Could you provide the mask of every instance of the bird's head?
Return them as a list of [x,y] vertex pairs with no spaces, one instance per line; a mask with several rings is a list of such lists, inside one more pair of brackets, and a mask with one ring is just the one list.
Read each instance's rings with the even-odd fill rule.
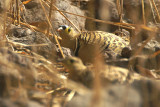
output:
[[57,30],[62,38],[62,39],[67,38],[69,39],[73,39],[76,33],[72,27],[66,25],[63,25],[59,26],[59,28]]
[[86,69],[86,67],[83,63],[81,59],[76,57],[67,57],[63,60],[62,61],[63,65],[68,69],[69,69],[69,70],[74,72],[75,71],[80,71]]

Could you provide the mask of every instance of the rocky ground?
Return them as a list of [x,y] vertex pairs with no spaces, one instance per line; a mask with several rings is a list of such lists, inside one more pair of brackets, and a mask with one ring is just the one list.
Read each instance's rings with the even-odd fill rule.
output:
[[[16,2],[11,2],[11,0],[1,0],[0,3],[0,79],[0,107],[64,107],[89,107],[87,106],[104,107],[159,107],[160,105],[160,43],[159,24],[160,20],[158,12],[160,4],[160,0],[144,0],[144,9],[142,0],[123,0],[123,4],[116,2],[119,0],[53,0],[52,13],[50,15],[50,4],[52,0],[18,0],[18,9],[16,6]],[[129,76],[126,78],[130,81],[120,83],[116,81],[107,81],[104,87],[102,86],[95,81],[93,89],[89,89],[84,86],[83,85],[67,79],[68,72],[63,66],[60,61],[62,57],[61,49],[65,57],[74,55],[69,48],[64,47],[60,48],[54,36],[60,41],[61,39],[56,31],[59,25],[69,25],[73,27],[75,26],[81,30],[100,30],[114,33],[121,37],[128,36],[130,39],[130,46],[123,49],[120,56],[116,56],[112,52],[108,52],[106,56],[105,65],[111,65],[117,67],[117,73],[120,67],[126,69]],[[61,12],[57,11],[58,8]]]

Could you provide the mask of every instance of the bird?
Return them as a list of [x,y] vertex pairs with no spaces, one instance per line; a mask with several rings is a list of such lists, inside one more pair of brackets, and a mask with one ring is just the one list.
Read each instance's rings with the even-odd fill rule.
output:
[[62,64],[67,68],[69,73],[68,78],[76,82],[81,83],[85,86],[89,88],[90,88],[92,87],[94,75],[93,74],[83,63],[81,59],[76,57],[70,56],[62,60]]
[[[69,56],[62,60],[62,65],[63,63],[64,67],[68,69],[68,78],[76,82],[80,83],[89,88],[91,88],[93,87],[93,83],[95,78],[95,72],[94,67],[84,65],[84,64],[80,58],[73,56]],[[112,82],[125,83],[125,82],[129,83],[132,82],[132,78],[130,76],[129,70],[124,68],[114,66],[110,65],[106,65],[106,63],[101,70],[100,69],[99,76],[100,78],[103,83],[104,84],[106,80]]]
[[89,62],[87,63],[93,62],[96,54],[95,53],[95,47],[98,47],[100,53],[103,52],[104,52],[104,50],[112,51],[116,54],[118,54],[120,55],[123,48],[128,46],[129,44],[129,42],[127,42],[122,38],[112,33],[110,33],[102,31],[83,31],[80,33],[76,32],[71,26],[66,25],[62,25],[56,30],[58,31],[60,36],[63,39],[60,42],[61,46],[66,47],[72,50],[73,51],[75,56],[77,56],[82,59],[84,63]]

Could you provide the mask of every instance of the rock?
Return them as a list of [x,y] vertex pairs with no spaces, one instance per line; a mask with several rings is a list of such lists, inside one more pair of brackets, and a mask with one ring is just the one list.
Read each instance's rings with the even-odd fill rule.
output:
[[[25,5],[27,9],[26,10],[26,17],[25,15],[26,20],[28,23],[35,22],[40,22],[46,20],[47,20],[45,16],[44,12],[40,4],[39,0],[35,0]],[[71,6],[71,2],[67,0],[56,0],[56,3],[55,3],[58,9],[61,10],[72,13],[79,15],[80,15],[84,16],[84,12],[77,7],[72,5]],[[55,10],[53,14],[52,15],[51,21],[54,28],[58,28],[60,24],[61,25],[71,25],[59,12]],[[75,26],[79,28],[80,29],[84,29],[85,23],[85,18],[77,17],[79,16],[72,15],[65,13],[63,14],[71,21],[75,24]],[[47,10],[50,10],[46,8],[49,8],[44,5]],[[53,8],[54,10],[54,7]],[[79,23],[80,22],[82,23]]]
[[150,79],[143,79],[141,80],[137,80],[135,81],[131,84],[133,88],[137,90],[137,91],[140,95],[143,100],[142,102],[143,102],[141,106],[143,107],[147,106],[152,107],[159,107],[160,105],[160,103],[156,102],[159,101],[160,97],[160,84],[159,86],[160,82],[158,81],[157,81]]
[[[160,54],[158,54],[154,57],[153,57],[155,61],[156,59],[156,66],[157,64],[156,69],[160,69],[160,65],[159,67],[160,63]],[[156,47],[155,50],[157,54],[160,50],[160,47]]]
[[28,2],[30,3],[25,4],[26,9],[32,9],[37,7],[38,6],[38,2],[35,0],[33,1]]
[[[135,32],[134,30],[134,34],[132,31],[131,42],[131,46],[134,48],[136,45],[145,41],[150,37],[152,37],[152,39],[154,39],[158,41],[159,39],[158,38],[158,34],[160,33],[156,32],[147,30],[142,28],[136,27]],[[157,25],[152,22],[148,22],[148,24],[146,26],[150,29],[157,29],[158,31],[158,26],[160,25]]]
[[[124,18],[122,18],[128,22],[128,23],[132,23],[138,25],[143,25],[144,23],[143,19],[142,6],[142,1],[140,0],[124,0],[123,4],[123,8]],[[154,5],[153,7],[153,4],[151,9],[151,4],[149,3],[153,1],[143,0],[144,1],[144,5],[145,21],[145,25],[150,28],[152,28],[150,24],[153,23],[155,23],[152,25],[154,25],[160,21],[158,18],[158,16],[154,7],[153,9]],[[135,31],[132,31],[130,30],[132,36],[131,43],[132,47],[135,47],[136,44],[141,43],[141,42],[146,40],[146,39],[152,35],[154,35],[154,32],[144,29],[138,26],[136,26]],[[155,0],[156,7],[158,7],[158,6],[160,2],[159,0]],[[158,9],[159,11],[159,8]]]
[[140,72],[140,73],[144,71],[138,71],[140,70],[139,67],[141,67],[145,69],[152,70],[156,70],[154,69],[158,70],[159,68],[159,55],[157,56],[152,57],[145,55],[141,55],[133,57],[132,56],[129,60],[130,62],[130,66],[132,66],[132,69],[136,71],[136,72]]
[[34,101],[24,101],[24,102],[9,100],[11,99],[4,99],[0,98],[0,106],[3,107],[43,107],[45,106]]
[[6,11],[9,6],[8,7],[10,0],[5,1],[7,0],[1,0],[0,3],[0,13],[2,13]]
[[[34,25],[34,24],[38,25],[38,23],[43,23],[44,21],[47,22],[47,20],[43,10],[40,4],[39,0],[35,0],[25,5],[27,9],[26,10],[26,14],[25,18],[27,22]],[[55,6],[56,5],[58,9],[69,12],[75,14],[84,16],[85,13],[77,7],[72,5],[71,6],[71,2],[67,0],[56,0]],[[71,25],[59,12],[55,10],[55,11],[53,10],[51,21],[54,31],[57,28],[61,25]],[[38,47],[38,48],[37,52],[46,57],[46,58],[55,59],[52,57],[55,57],[54,54],[53,55],[55,49],[52,48],[56,48],[47,40],[44,40],[44,42],[47,42],[48,46]],[[74,25],[80,29],[84,29],[85,23],[85,18],[80,17],[73,15],[68,14],[63,12],[66,17],[71,21],[75,24]],[[48,28],[48,25],[41,25],[43,26],[38,26],[38,28],[43,29],[40,31],[45,30]],[[44,34],[43,34],[36,32],[37,37],[46,39],[44,38]],[[47,11],[49,8],[44,5]],[[54,39],[55,38],[52,38],[54,43],[56,43]],[[36,39],[38,43],[39,40]],[[32,41],[34,39],[33,37]],[[56,33],[55,31],[54,33]],[[54,7],[53,8],[54,10]],[[47,12],[48,14],[48,11]],[[79,23],[80,22],[82,23]],[[38,36],[39,35],[41,36]],[[42,49],[39,49],[40,48]]]
[[32,61],[27,58],[15,53],[9,50],[4,48],[0,48],[0,54],[4,56],[4,59],[8,61],[9,62],[16,64],[22,67],[31,68],[32,68],[30,63],[32,63],[29,61]]
[[[124,16],[128,21],[129,19],[132,23],[139,24],[137,23],[141,24],[140,23],[142,24],[143,23],[142,10],[142,5],[141,0],[124,0],[123,4],[124,8]],[[148,0],[144,0],[145,14],[146,22],[154,22],[153,16],[150,14],[153,14],[152,11],[150,4]],[[159,0],[155,0],[155,3],[158,4],[160,3]],[[155,12],[154,14],[156,17],[157,19],[158,17],[156,13]],[[133,16],[134,14],[134,18]]]
[[6,5],[5,4],[4,0],[1,0],[0,3],[0,12],[1,14],[4,10],[4,7],[2,7]]
[[8,97],[9,96],[11,92],[9,91],[12,91],[8,89],[8,85],[7,85],[10,81],[10,85],[16,87],[20,86],[19,85],[18,83],[21,79],[22,81],[22,76],[18,71],[18,70],[11,68],[1,65],[0,66],[0,86],[1,84],[0,91],[0,97]]
[[30,101],[32,100],[28,101],[27,106],[28,107],[45,107],[45,105],[43,104],[41,104],[35,101]]
[[[27,28],[24,27],[20,27],[20,26],[14,26],[14,25],[11,25],[11,28],[9,29],[9,34],[10,34],[9,36],[16,37],[16,38],[22,38],[22,37],[26,37],[27,35],[28,37],[33,37],[34,36],[34,38],[32,39],[33,41],[30,41],[33,42],[36,39],[35,32],[33,32],[33,31]],[[29,41],[29,38],[28,41]],[[30,39],[31,40],[31,39]]]
[[126,58],[121,58],[123,59],[112,60],[106,61],[107,64],[117,66],[124,68],[127,68],[128,70],[128,66],[129,60]]
[[[119,22],[119,17],[115,2],[112,0],[99,1],[95,1],[89,0],[87,7],[87,16],[97,19],[104,20],[104,21]],[[95,22],[93,20],[87,19],[85,25],[85,27],[86,29],[91,31],[96,30],[100,30],[109,32],[113,32],[119,27],[110,24]]]
[[106,88],[101,90],[99,93],[99,96],[101,97],[96,97],[95,99],[93,92],[87,92],[89,93],[82,95],[78,95],[80,94],[75,95],[71,101],[67,103],[65,107],[87,107],[90,105],[96,104],[97,101],[100,101],[101,107],[117,107],[120,105],[125,105],[125,107],[143,107],[147,106],[152,107],[159,107],[160,105],[158,101],[159,101],[160,97],[160,88],[159,81],[151,80],[152,79],[142,78],[144,79],[135,80],[132,84],[128,85],[108,85],[110,86]]
[[45,19],[45,15],[39,1],[37,0],[33,0],[35,1],[32,1],[27,4],[25,4],[26,10],[25,14],[25,18],[28,23],[40,21],[44,21]]
[[160,24],[159,23],[155,23],[151,22],[148,24],[150,24],[150,28],[155,29],[157,29],[157,32],[153,33],[154,32],[150,33],[154,36],[155,36],[155,40],[159,42],[160,44],[160,31],[159,33],[160,28]]
[[[151,40],[146,44],[142,50],[141,54],[150,55],[148,54],[153,54],[154,53],[156,48],[159,47],[160,47],[160,43],[158,42],[154,39]],[[137,48],[140,48],[145,41],[144,42],[137,44]],[[137,50],[137,49],[136,48],[136,50]]]
[[[61,47],[64,55],[65,57],[69,56],[73,56],[74,54],[69,48]],[[63,57],[62,56],[60,52],[59,47],[58,50],[57,54],[59,57]]]
[[[29,49],[47,58],[50,58],[52,61],[57,56],[55,55],[56,47],[45,35],[45,34],[39,32],[35,32],[29,29],[29,28],[17,26],[11,25],[11,26],[8,30],[8,36],[9,40],[13,41],[14,42],[23,43],[25,45],[32,45],[30,46],[25,46],[25,48]],[[46,44],[45,46],[41,46],[40,45],[41,44]],[[37,46],[34,45],[38,45],[40,46]]]
[[110,86],[107,88],[103,90],[101,90],[101,94],[99,93],[101,97],[94,100],[93,101],[93,96],[95,96],[91,93],[87,93],[86,95],[78,95],[74,97],[73,98],[70,102],[67,103],[65,107],[88,107],[90,105],[96,104],[97,100],[99,100],[101,105],[101,107],[118,107],[120,105],[124,105],[125,103],[125,107],[141,107],[142,100],[140,96],[136,90],[131,87],[128,87],[120,85],[113,85],[115,86]]
[[[67,0],[60,0],[60,1],[58,0],[56,3],[57,7],[61,10],[62,10],[72,13],[79,15],[85,16],[83,15],[85,15],[84,11],[81,10],[75,6],[74,6],[70,4],[72,3]],[[85,25],[85,18],[80,17],[64,13],[68,19],[74,23],[76,27],[78,27],[80,29],[84,29]],[[58,27],[59,25],[63,25],[65,24],[70,26],[71,24],[61,15],[57,12],[55,12],[55,19],[53,21],[54,26]]]
[[3,107],[19,107],[19,106],[8,99],[4,99],[0,98],[0,106]]
[[11,95],[13,90],[9,89],[9,87],[7,86],[18,88],[20,84],[20,83],[26,86],[34,85],[36,78],[36,74],[35,69],[31,64],[31,60],[30,60],[25,57],[23,57],[9,50],[2,48],[0,48],[0,64],[1,62],[0,69],[0,86],[1,84],[0,91],[0,96],[3,97],[7,97]]
[[78,6],[76,7],[80,7],[80,9],[85,10],[87,10],[88,6],[88,2],[91,0],[71,0],[73,5]]

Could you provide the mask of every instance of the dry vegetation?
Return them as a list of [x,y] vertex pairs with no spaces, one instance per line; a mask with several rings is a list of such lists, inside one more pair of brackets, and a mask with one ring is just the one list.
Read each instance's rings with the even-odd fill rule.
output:
[[[160,17],[159,13],[160,9],[160,0],[1,0],[0,3],[0,107],[64,107],[89,107],[87,106],[96,107],[160,107],[160,50],[160,38],[159,27]],[[70,49],[61,46],[59,42],[61,40],[56,30],[59,25],[69,25],[75,28],[79,32],[86,30],[101,30],[117,34],[119,36],[129,36],[130,42],[130,46],[123,49],[121,55],[122,56],[115,56],[110,53],[111,58],[106,57],[105,63],[98,57],[94,64],[93,63],[95,77],[93,79],[93,84],[92,88],[88,88],[83,84],[67,79],[68,74],[68,70],[64,67],[59,59],[61,59],[72,55]],[[105,79],[101,82],[101,77],[98,72],[102,71],[103,66],[112,66],[105,68],[111,73],[105,74]]]

